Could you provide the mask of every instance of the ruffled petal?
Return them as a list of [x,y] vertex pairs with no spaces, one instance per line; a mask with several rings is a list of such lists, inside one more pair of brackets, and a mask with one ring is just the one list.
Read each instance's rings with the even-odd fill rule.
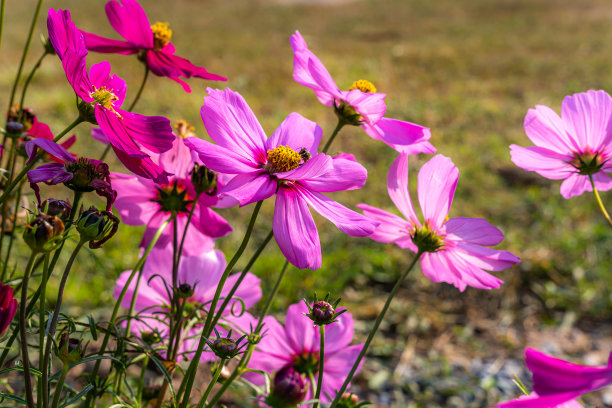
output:
[[545,148],[535,146],[523,147],[515,145],[510,145],[511,158],[514,164],[523,169],[529,171],[534,171],[544,177],[551,179],[563,179],[568,177],[577,171],[569,162],[574,158],[566,154],[561,154]]
[[567,154],[573,151],[578,151],[579,147],[578,142],[573,136],[569,134],[565,122],[558,116],[556,112],[546,106],[540,105],[536,105],[535,109],[530,109],[527,114],[524,121],[524,128],[526,133],[529,138],[536,146],[551,150],[560,154]]
[[155,153],[161,153],[170,150],[176,137],[173,133],[170,122],[167,118],[159,116],[146,116],[125,111],[120,109],[116,111],[124,118],[121,121],[125,129],[128,136],[136,141],[145,148]]
[[366,217],[378,223],[373,233],[367,237],[377,241],[387,243],[393,242],[403,248],[409,248],[416,253],[416,246],[411,242],[410,233],[412,226],[410,223],[398,216],[377,208],[364,204],[358,204],[357,207],[361,209]]
[[136,0],[122,0],[121,3],[115,0],[108,2],[105,7],[107,17],[111,25],[122,37],[135,46],[139,48],[146,49],[153,48],[154,44],[153,34],[150,23],[141,5]]
[[287,116],[283,122],[279,126],[268,140],[266,145],[268,150],[273,149],[279,146],[287,146],[298,152],[304,148],[313,155],[316,155],[322,136],[322,130],[318,124],[310,120],[295,112]]
[[459,171],[450,159],[442,155],[438,154],[424,164],[419,172],[417,189],[419,202],[425,221],[430,221],[435,228],[441,226],[447,216],[451,206],[459,176]]
[[592,151],[597,152],[603,146],[609,145],[612,140],[612,130],[611,126],[612,112],[612,99],[609,94],[602,90],[596,91],[590,90],[583,93],[578,93],[564,98],[562,105],[562,119],[568,130],[577,140],[582,154],[588,147]]

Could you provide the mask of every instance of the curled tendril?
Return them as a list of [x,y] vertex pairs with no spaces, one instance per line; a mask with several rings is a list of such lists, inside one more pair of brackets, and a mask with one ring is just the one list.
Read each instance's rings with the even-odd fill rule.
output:
[[[243,316],[246,311],[246,306],[244,301],[240,298],[234,298],[235,301],[231,304],[230,310],[230,314],[234,317],[238,318]],[[240,304],[241,307],[238,314],[235,312],[235,308],[236,304]]]
[[150,287],[150,282],[154,280],[152,279],[159,278],[165,289],[168,296],[168,299],[172,299],[172,293],[164,277],[159,274],[154,274],[148,279],[147,283]]

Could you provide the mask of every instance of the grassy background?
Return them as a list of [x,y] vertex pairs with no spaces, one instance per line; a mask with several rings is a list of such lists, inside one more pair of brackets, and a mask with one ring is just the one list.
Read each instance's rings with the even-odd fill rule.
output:
[[[512,251],[522,259],[521,265],[497,274],[506,282],[501,290],[486,292],[469,289],[462,294],[446,285],[433,284],[417,272],[409,278],[382,337],[375,345],[374,354],[387,367],[410,346],[418,352],[454,344],[462,346],[440,357],[444,362],[457,355],[520,355],[532,331],[540,332],[549,326],[599,324],[612,316],[611,234],[589,194],[566,201],[559,194],[559,183],[517,169],[510,160],[508,144],[529,145],[522,126],[526,110],[540,103],[559,111],[563,96],[591,89],[611,90],[612,6],[607,0],[504,0],[438,1],[392,0],[309,2],[143,0],[150,21],[169,21],[177,54],[229,78],[227,84],[190,80],[193,93],[185,94],[177,83],[152,76],[135,111],[191,121],[202,138],[206,134],[198,114],[206,86],[230,87],[244,96],[269,135],[289,112],[297,111],[320,124],[328,136],[335,125],[335,115],[314,98],[312,91],[292,81],[292,55],[288,37],[297,29],[303,34],[311,50],[322,60],[340,87],[346,89],[355,79],[369,79],[386,95],[387,116],[430,126],[433,144],[459,167],[461,176],[450,216],[484,217],[507,235],[500,248]],[[317,218],[323,249],[323,266],[319,271],[293,270],[283,284],[272,311],[282,314],[284,307],[316,292],[342,295],[361,322],[357,327],[359,339],[367,332],[367,320],[373,318],[395,277],[410,263],[411,255],[393,246],[342,235],[327,221]],[[72,311],[102,313],[110,306],[114,279],[134,262],[136,253],[125,249],[137,246],[142,229],[122,226],[120,234],[102,250],[83,257],[70,282],[65,302]],[[349,207],[362,201],[394,212],[386,191],[386,174],[395,154],[390,148],[367,137],[359,128],[345,128],[331,150],[351,152],[369,169],[369,180],[362,190],[332,196]],[[25,103],[57,132],[75,118],[74,97],[56,57],[47,57],[34,81]],[[35,2],[29,0],[8,5],[1,49],[0,92],[9,93]],[[118,39],[103,14],[103,1],[46,1],[35,35],[46,32],[44,21],[47,7],[68,8],[79,28]],[[114,71],[128,82],[128,102],[140,84],[143,68],[133,56],[90,55],[90,62],[110,59]],[[264,293],[271,288],[283,258],[273,243],[253,269],[263,279]],[[233,223],[236,233],[219,241],[219,247],[230,257],[240,239],[250,212],[249,208],[219,211]],[[77,127],[77,152],[97,157],[102,147],[89,137],[89,124]],[[502,326],[521,335],[502,334],[502,338],[473,330],[481,321],[504,322]],[[273,201],[269,201],[258,223],[253,244],[261,241],[270,228]],[[43,50],[35,38],[26,66],[27,72]],[[429,157],[421,156],[410,159],[414,187],[417,170]],[[444,333],[451,333],[440,345],[427,343]],[[406,395],[406,379],[395,390]],[[69,192],[57,189],[56,198],[68,197]],[[115,171],[124,171],[118,162],[113,163]],[[609,203],[612,195],[604,193],[603,200]]]

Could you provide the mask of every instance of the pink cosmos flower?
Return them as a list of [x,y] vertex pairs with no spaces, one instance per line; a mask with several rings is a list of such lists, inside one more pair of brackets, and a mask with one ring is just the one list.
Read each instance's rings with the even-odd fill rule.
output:
[[528,171],[534,171],[549,179],[564,179],[559,191],[565,199],[593,190],[588,175],[593,177],[596,188],[601,191],[612,190],[612,180],[606,173],[612,172],[612,98],[603,90],[595,91],[584,92],[565,97],[562,103],[561,118],[549,107],[538,105],[528,111],[524,123],[525,132],[535,146],[523,147],[515,145],[510,145],[512,161],[518,166]]
[[13,295],[13,289],[8,285],[4,285],[0,282],[0,337],[4,334],[10,325],[16,313],[18,305],[17,301]]
[[292,264],[300,268],[318,269],[321,265],[321,253],[318,233],[308,206],[333,223],[343,232],[352,236],[367,236],[375,229],[372,221],[326,197],[321,193],[357,189],[364,185],[367,175],[366,169],[354,161],[341,157],[334,159],[317,151],[323,133],[318,125],[296,113],[291,113],[268,139],[257,119],[241,95],[230,90],[221,91],[209,88],[201,113],[207,132],[216,144],[195,138],[188,138],[184,143],[199,154],[200,158],[207,167],[217,172],[235,175],[220,191],[220,197],[229,196],[238,201],[241,206],[268,198],[276,193],[276,202],[273,220],[274,235],[281,251]]
[[[304,375],[311,371],[318,379],[318,369],[320,338],[318,327],[314,327],[311,320],[303,314],[309,311],[304,303],[288,306],[284,328],[273,316],[267,316],[264,320],[264,331],[266,332],[253,355],[248,367],[252,369],[264,371],[271,374],[290,366],[296,371]],[[334,397],[348,375],[362,348],[362,344],[350,346],[353,335],[353,320],[350,313],[344,313],[338,317],[338,321],[326,326],[324,354],[323,380],[321,398],[322,402],[329,402],[328,396]],[[257,384],[263,384],[263,377],[258,374],[250,374],[245,377]],[[308,390],[305,400],[312,398],[313,394],[312,390]]]
[[408,188],[408,155],[402,152],[391,167],[388,177],[388,189],[390,197],[405,219],[377,208],[364,204],[357,205],[363,210],[365,215],[381,223],[370,237],[378,242],[392,242],[403,248],[408,248],[414,252],[423,251],[420,259],[421,269],[426,276],[435,282],[448,282],[462,291],[468,286],[483,289],[498,288],[503,281],[485,272],[484,270],[499,271],[507,268],[518,262],[519,258],[508,252],[486,248],[500,243],[503,239],[503,233],[483,219],[458,217],[447,220],[459,175],[458,170],[449,158],[442,155],[436,155],[423,166],[418,175],[418,198],[424,218],[424,223],[419,220],[413,207]]
[[338,87],[321,61],[309,50],[305,41],[297,30],[291,37],[290,41],[294,54],[294,65],[293,78],[299,83],[312,89],[321,103],[327,106],[333,106],[337,114],[349,124],[360,125],[369,136],[377,140],[381,140],[396,150],[410,154],[423,153],[435,153],[436,149],[429,141],[431,134],[429,128],[415,124],[394,119],[384,118],[386,107],[384,102],[385,94],[377,93],[373,84],[365,80],[355,81],[348,91],[341,91]]
[[[217,186],[201,194],[195,204],[196,192],[190,174],[198,163],[197,155],[186,146],[187,139],[179,138],[174,141],[172,149],[159,155],[157,161],[165,172],[172,174],[167,183],[159,184],[142,177],[118,173],[111,173],[113,184],[118,193],[118,198],[115,202],[115,206],[121,216],[123,222],[129,225],[148,225],[140,247],[147,247],[162,223],[171,218],[172,212],[176,213],[178,242],[181,241],[188,217],[193,205],[196,206],[185,240],[184,254],[191,255],[211,250],[214,246],[214,239],[228,234],[233,230],[226,220],[212,210],[211,207],[220,205],[217,194],[217,187],[223,187],[222,180],[216,179]],[[161,248],[172,244],[174,227],[171,222],[155,246]]]
[[[135,309],[138,316],[133,325],[133,332],[142,338],[154,333],[163,341],[168,332],[168,324],[166,314],[171,302],[169,294],[172,290],[172,247],[164,249],[154,249],[147,259],[138,288]],[[182,256],[178,270],[179,291],[194,292],[187,299],[188,308],[200,308],[207,311],[212,301],[218,284],[226,266],[225,257],[221,251],[215,250],[200,253],[194,256]],[[248,272],[233,296],[242,300],[245,309],[249,309],[261,299],[260,279]],[[222,325],[233,327],[243,321],[245,317],[235,317],[244,311],[239,301],[235,299],[223,312],[223,316],[217,329],[222,333],[226,332]],[[196,325],[185,334],[186,338],[181,349],[184,353],[193,351],[199,342],[191,337],[200,332]],[[124,287],[132,271],[124,271],[117,280],[113,295],[117,298]],[[121,304],[124,308],[129,309],[137,282],[134,277]],[[227,296],[240,274],[229,275],[226,287],[220,296]],[[203,355],[203,360],[208,361],[214,359],[214,355],[209,351]]]
[[577,408],[584,408],[581,404],[574,400],[572,400],[558,404],[558,398],[555,396],[540,397],[537,393],[533,392],[531,394],[522,396],[517,399],[496,404],[496,407],[501,408]]
[[196,66],[186,59],[175,55],[175,49],[170,40],[172,33],[167,23],[157,22],[151,25],[141,5],[136,0],[121,0],[121,3],[113,0],[108,2],[105,7],[108,20],[112,26],[126,41],[117,40],[105,38],[98,35],[82,31],[84,36],[87,49],[94,52],[124,54],[124,55],[138,53],[140,58],[155,75],[169,78],[181,84],[186,92],[191,92],[189,85],[178,77],[188,78],[195,77],[211,80],[226,81],[226,78],[210,73],[203,67]]
[[63,147],[49,140],[41,138],[28,141],[25,148],[30,163],[35,157],[37,148],[41,148],[57,160],[53,163],[43,164],[34,169],[27,172],[28,181],[35,194],[40,206],[41,200],[38,184],[42,182],[48,185],[55,185],[61,183],[76,191],[83,192],[94,192],[107,199],[106,210],[109,211],[117,195],[111,184],[109,168],[107,164],[99,160],[83,158],[77,159]]
[[539,397],[535,399],[522,401],[516,400],[499,404],[500,407],[512,407],[531,408],[552,407],[572,400],[583,394],[600,389],[612,383],[612,354],[606,366],[583,366],[552,357],[528,347],[525,351],[526,364],[533,375],[533,388]]
[[48,22],[50,40],[61,60],[69,82],[82,102],[79,108],[94,118],[109,141],[118,157],[129,170],[140,176],[162,183],[167,181],[167,174],[144,152],[142,148],[155,153],[160,153],[171,149],[174,136],[168,119],[157,116],[145,116],[125,111],[120,108],[124,100],[126,92],[126,84],[121,78],[110,74],[111,68],[110,63],[104,62],[92,65],[88,74],[85,57],[87,53],[83,36],[70,19],[69,11],[49,9]]

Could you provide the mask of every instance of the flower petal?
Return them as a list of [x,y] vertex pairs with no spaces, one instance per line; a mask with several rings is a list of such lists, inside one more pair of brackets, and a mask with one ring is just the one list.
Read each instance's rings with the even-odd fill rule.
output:
[[220,173],[233,174],[250,173],[257,172],[258,164],[250,160],[250,158],[246,158],[233,150],[209,142],[195,137],[186,138],[184,144],[197,153],[200,159],[206,167]]
[[257,201],[263,200],[270,197],[275,194],[277,187],[277,183],[271,180],[268,174],[262,172],[258,173],[252,173],[240,174],[231,179],[219,192],[219,199],[227,196],[231,197],[239,202],[241,207]]
[[71,163],[77,161],[65,148],[58,144],[50,140],[39,138],[27,142],[25,148],[27,156],[29,157],[28,164],[32,162],[36,156],[36,148],[40,148],[42,149],[51,155],[65,162]]
[[294,112],[287,116],[283,122],[279,126],[268,140],[266,145],[268,150],[273,149],[281,145],[290,147],[294,150],[299,152],[302,148],[306,148],[312,155],[316,155],[322,136],[322,130],[318,124],[304,117],[298,113]]
[[170,150],[176,137],[173,133],[170,122],[167,118],[159,116],[146,116],[125,111],[118,109],[117,111],[123,118],[121,121],[125,129],[128,136],[137,141],[140,145],[154,153],[161,153]]
[[546,106],[540,105],[536,105],[535,109],[530,109],[527,114],[524,120],[524,128],[526,133],[529,138],[536,146],[548,149],[561,154],[567,154],[573,151],[578,151],[578,142],[573,136],[569,134],[564,120],[559,117],[556,112]]
[[459,176],[459,171],[450,159],[442,155],[438,154],[423,165],[418,175],[418,187],[417,185],[418,198],[425,221],[430,221],[435,228],[441,226],[447,216],[451,206]]
[[466,242],[479,245],[493,246],[501,243],[504,237],[503,233],[497,228],[484,219],[478,218],[455,217],[445,222],[446,234],[445,240],[457,242]]
[[428,141],[431,137],[430,129],[413,123],[387,118],[382,118],[373,125],[365,123],[362,126],[368,135],[375,139],[382,140],[397,151],[412,154],[422,153],[433,154],[437,150]]
[[546,148],[534,146],[524,147],[515,145],[511,145],[511,158],[514,164],[523,169],[529,171],[534,171],[544,177],[551,179],[563,179],[568,177],[572,174],[577,171],[569,162],[574,159],[571,155],[560,154]]
[[150,23],[141,5],[136,0],[122,0],[121,3],[115,0],[108,2],[105,7],[107,17],[112,27],[124,38],[132,44],[142,49],[153,48],[154,44],[153,34]]
[[403,248],[409,248],[416,253],[416,246],[411,242],[410,233],[412,226],[409,222],[398,216],[387,212],[378,208],[370,206],[366,204],[358,204],[357,207],[361,209],[366,217],[379,223],[372,234],[367,236],[375,241],[387,243],[393,242]]
[[603,146],[609,145],[612,140],[612,99],[609,94],[602,90],[597,91],[589,90],[588,92],[580,93],[565,97],[562,104],[562,119],[568,130],[577,139],[580,149],[580,153],[584,153],[588,147],[592,151],[597,152]]
[[322,192],[332,192],[352,190],[362,188],[366,182],[367,176],[367,169],[353,159],[335,156],[332,162],[332,168],[320,175],[314,178],[300,180],[300,184],[313,191]]
[[132,44],[124,41],[107,38],[91,33],[80,30],[84,37],[87,50],[95,52],[127,55],[136,53],[140,51],[140,49]]
[[331,157],[323,153],[319,153],[311,158],[299,167],[296,169],[286,172],[276,173],[275,177],[281,180],[299,181],[303,179],[307,180],[321,176],[333,169],[333,161]]
[[113,204],[121,216],[122,222],[128,225],[145,225],[161,207],[157,200],[158,198],[156,186],[151,180],[126,174],[116,173],[111,173],[112,186],[117,192],[117,198]]
[[413,206],[409,192],[408,173],[408,153],[400,153],[390,168],[387,179],[389,196],[398,209],[410,223],[419,226],[421,225]]

